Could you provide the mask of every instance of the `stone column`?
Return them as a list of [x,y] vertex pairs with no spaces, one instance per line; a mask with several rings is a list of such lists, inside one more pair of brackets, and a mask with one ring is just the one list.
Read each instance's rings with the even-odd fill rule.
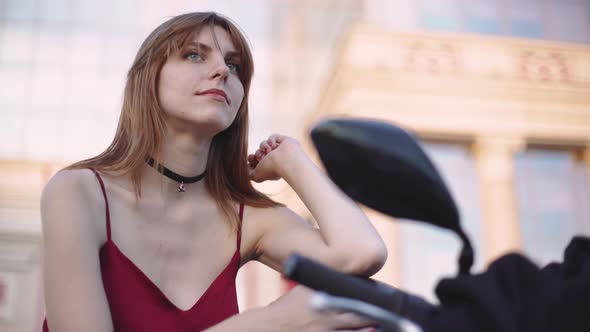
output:
[[586,183],[581,185],[586,188],[582,192],[580,211],[582,218],[582,225],[578,224],[578,230],[582,232],[583,234],[590,235],[590,225],[585,221],[590,219],[590,208],[588,205],[590,201],[590,142],[581,151],[580,159],[583,169],[585,181]]
[[520,228],[518,218],[518,211],[515,181],[514,154],[524,147],[524,140],[516,138],[496,137],[481,137],[476,139],[474,146],[474,155],[476,160],[481,201],[483,238],[484,258],[487,263],[508,252],[521,250]]
[[585,146],[582,152],[582,161],[585,166],[586,177],[588,181],[587,182],[588,187],[590,188],[590,144]]

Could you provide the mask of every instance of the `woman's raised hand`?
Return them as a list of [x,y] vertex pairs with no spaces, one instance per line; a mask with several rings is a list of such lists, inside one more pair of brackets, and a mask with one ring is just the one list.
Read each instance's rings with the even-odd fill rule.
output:
[[273,134],[267,139],[261,142],[257,151],[253,154],[248,155],[248,163],[250,179],[256,182],[263,182],[269,180],[277,180],[283,178],[285,168],[293,157],[297,157],[304,154],[299,142],[295,139],[290,137],[278,134]]

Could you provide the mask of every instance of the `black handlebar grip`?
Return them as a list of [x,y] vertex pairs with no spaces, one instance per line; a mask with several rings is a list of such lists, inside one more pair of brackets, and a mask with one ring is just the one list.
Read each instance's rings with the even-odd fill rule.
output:
[[389,311],[399,314],[404,310],[403,306],[405,301],[405,293],[393,287],[367,278],[363,278],[341,273],[303,256],[297,254],[293,254],[289,256],[284,265],[283,273],[287,278],[314,290],[325,292],[334,296],[346,297],[358,300],[375,305]]

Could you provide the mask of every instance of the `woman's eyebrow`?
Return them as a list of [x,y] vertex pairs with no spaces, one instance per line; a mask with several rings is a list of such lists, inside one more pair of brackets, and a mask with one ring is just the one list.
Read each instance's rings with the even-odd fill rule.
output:
[[209,46],[205,44],[196,42],[190,42],[186,45],[186,49],[187,48],[193,47],[200,51],[209,52],[213,49]]
[[239,61],[241,58],[240,53],[236,51],[229,51],[225,54],[225,58],[234,59]]
[[[204,52],[209,53],[212,51],[212,47],[206,44],[205,44],[198,42],[190,42],[187,44],[187,48],[192,47],[198,48],[196,49]],[[240,53],[232,50],[233,51],[228,51],[224,56],[228,58],[240,58]]]

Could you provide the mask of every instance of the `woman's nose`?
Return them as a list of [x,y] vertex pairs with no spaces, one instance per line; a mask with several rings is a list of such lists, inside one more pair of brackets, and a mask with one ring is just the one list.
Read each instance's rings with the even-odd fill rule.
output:
[[228,77],[229,73],[229,69],[224,60],[216,60],[214,61],[212,70],[209,76],[210,76],[211,79],[215,79],[217,78],[225,80]]

